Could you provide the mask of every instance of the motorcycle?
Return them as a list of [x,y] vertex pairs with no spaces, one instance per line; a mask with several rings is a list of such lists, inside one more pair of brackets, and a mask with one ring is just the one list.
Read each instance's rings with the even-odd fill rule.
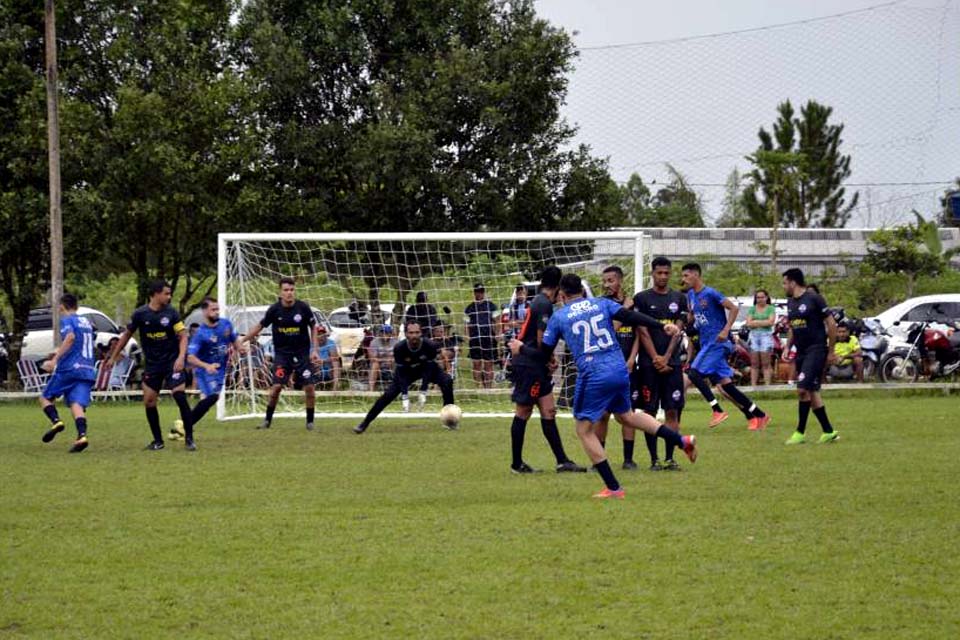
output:
[[908,331],[905,341],[907,348],[899,347],[891,349],[880,361],[879,370],[881,379],[885,382],[902,381],[916,381],[922,373],[928,375],[930,380],[951,375],[960,369],[960,323],[956,323],[944,329],[929,321],[916,322]]
[[879,364],[890,343],[890,337],[883,329],[878,321],[871,319],[867,319],[860,322],[861,328],[859,339],[860,346],[863,358],[863,371],[864,379],[870,379],[876,375],[879,369]]

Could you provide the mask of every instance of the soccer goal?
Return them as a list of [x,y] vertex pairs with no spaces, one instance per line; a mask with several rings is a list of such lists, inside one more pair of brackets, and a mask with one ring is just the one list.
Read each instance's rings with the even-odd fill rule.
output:
[[[541,270],[550,264],[579,274],[597,296],[602,295],[601,275],[604,268],[617,264],[624,272],[624,290],[633,294],[635,282],[643,282],[645,237],[638,231],[585,233],[337,234],[220,234],[218,244],[218,296],[225,313],[243,334],[261,319],[266,308],[277,300],[279,277],[292,275],[297,281],[297,297],[310,304],[327,336],[318,373],[316,416],[358,417],[364,414],[389,380],[394,365],[389,358],[394,342],[404,337],[404,316],[426,318],[424,333],[443,347],[440,363],[454,379],[456,398],[466,415],[510,415],[510,382],[505,376],[506,339],[520,328],[524,295],[531,300]],[[218,410],[219,419],[236,419],[263,415],[271,381],[272,339],[268,328],[246,354],[234,357]],[[441,403],[439,389],[426,389],[426,405],[419,406],[420,383],[410,389],[410,408],[407,414],[398,400],[383,417],[437,416]],[[575,372],[570,364],[561,359],[554,388],[561,408],[569,404]],[[284,390],[275,415],[292,417],[303,414],[303,398],[295,386]]]

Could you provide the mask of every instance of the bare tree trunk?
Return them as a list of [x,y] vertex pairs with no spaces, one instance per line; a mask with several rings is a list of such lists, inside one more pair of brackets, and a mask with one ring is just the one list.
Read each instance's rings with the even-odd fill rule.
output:
[[47,122],[49,182],[50,235],[51,300],[54,345],[59,346],[60,342],[59,319],[59,300],[63,293],[63,241],[61,203],[60,156],[59,135],[57,51],[56,43],[55,6],[54,0],[45,0],[45,42],[46,64]]

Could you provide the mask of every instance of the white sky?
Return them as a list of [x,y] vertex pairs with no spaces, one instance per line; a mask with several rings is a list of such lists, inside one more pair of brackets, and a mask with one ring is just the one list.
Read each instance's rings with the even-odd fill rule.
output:
[[[852,183],[933,182],[937,184],[858,186],[862,198],[849,226],[877,226],[907,218],[912,207],[931,214],[938,206],[937,197],[960,172],[960,0],[907,0],[889,4],[876,0],[810,0],[802,2],[748,0],[661,2],[625,0],[536,0],[539,15],[572,33],[581,52],[571,78],[565,116],[579,127],[578,142],[588,143],[597,155],[609,157],[613,177],[622,182],[635,170],[647,181],[665,178],[664,161],[673,162],[699,188],[711,216],[719,215],[722,189],[711,185],[723,182],[732,167],[749,168],[743,156],[756,148],[758,126],[771,127],[777,103],[789,97],[796,107],[811,98],[834,107],[836,119],[845,123],[843,150],[852,155]],[[675,41],[679,39],[751,29],[746,33]],[[817,21],[817,19],[871,7],[875,9]],[[630,43],[649,43],[636,46],[603,48]],[[799,21],[804,24],[761,29]]]

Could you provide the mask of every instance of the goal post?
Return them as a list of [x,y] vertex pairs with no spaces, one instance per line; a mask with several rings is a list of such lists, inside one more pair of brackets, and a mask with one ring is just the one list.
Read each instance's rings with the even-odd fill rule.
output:
[[[453,376],[455,395],[466,416],[511,416],[510,385],[504,374],[506,339],[519,327],[521,315],[515,302],[518,289],[530,296],[543,268],[552,264],[581,276],[594,295],[602,295],[601,272],[609,265],[619,265],[625,272],[624,291],[630,294],[643,286],[646,272],[645,237],[640,230],[600,232],[502,233],[229,233],[218,235],[218,294],[223,316],[232,320],[241,334],[260,321],[266,308],[277,300],[279,277],[292,276],[297,282],[297,297],[310,305],[337,351],[337,358],[326,357],[316,389],[316,417],[362,417],[390,379],[393,366],[389,356],[396,340],[403,338],[403,316],[432,307],[430,337],[445,346],[440,364]],[[244,355],[234,355],[216,413],[221,421],[262,416],[269,391],[273,336],[267,328]],[[482,344],[467,338],[467,306],[482,298],[495,323],[491,342],[484,336],[484,359],[471,360],[470,347]],[[418,407],[419,381],[409,391],[411,410],[404,414],[400,400],[383,412],[383,417],[436,417],[442,403],[438,388],[426,389],[426,406]],[[565,362],[555,373],[555,392],[562,413],[570,403],[575,372]],[[304,415],[302,392],[285,388],[275,415],[290,417]],[[484,285],[482,294],[473,292],[476,284]],[[410,309],[426,296],[424,306]]]

